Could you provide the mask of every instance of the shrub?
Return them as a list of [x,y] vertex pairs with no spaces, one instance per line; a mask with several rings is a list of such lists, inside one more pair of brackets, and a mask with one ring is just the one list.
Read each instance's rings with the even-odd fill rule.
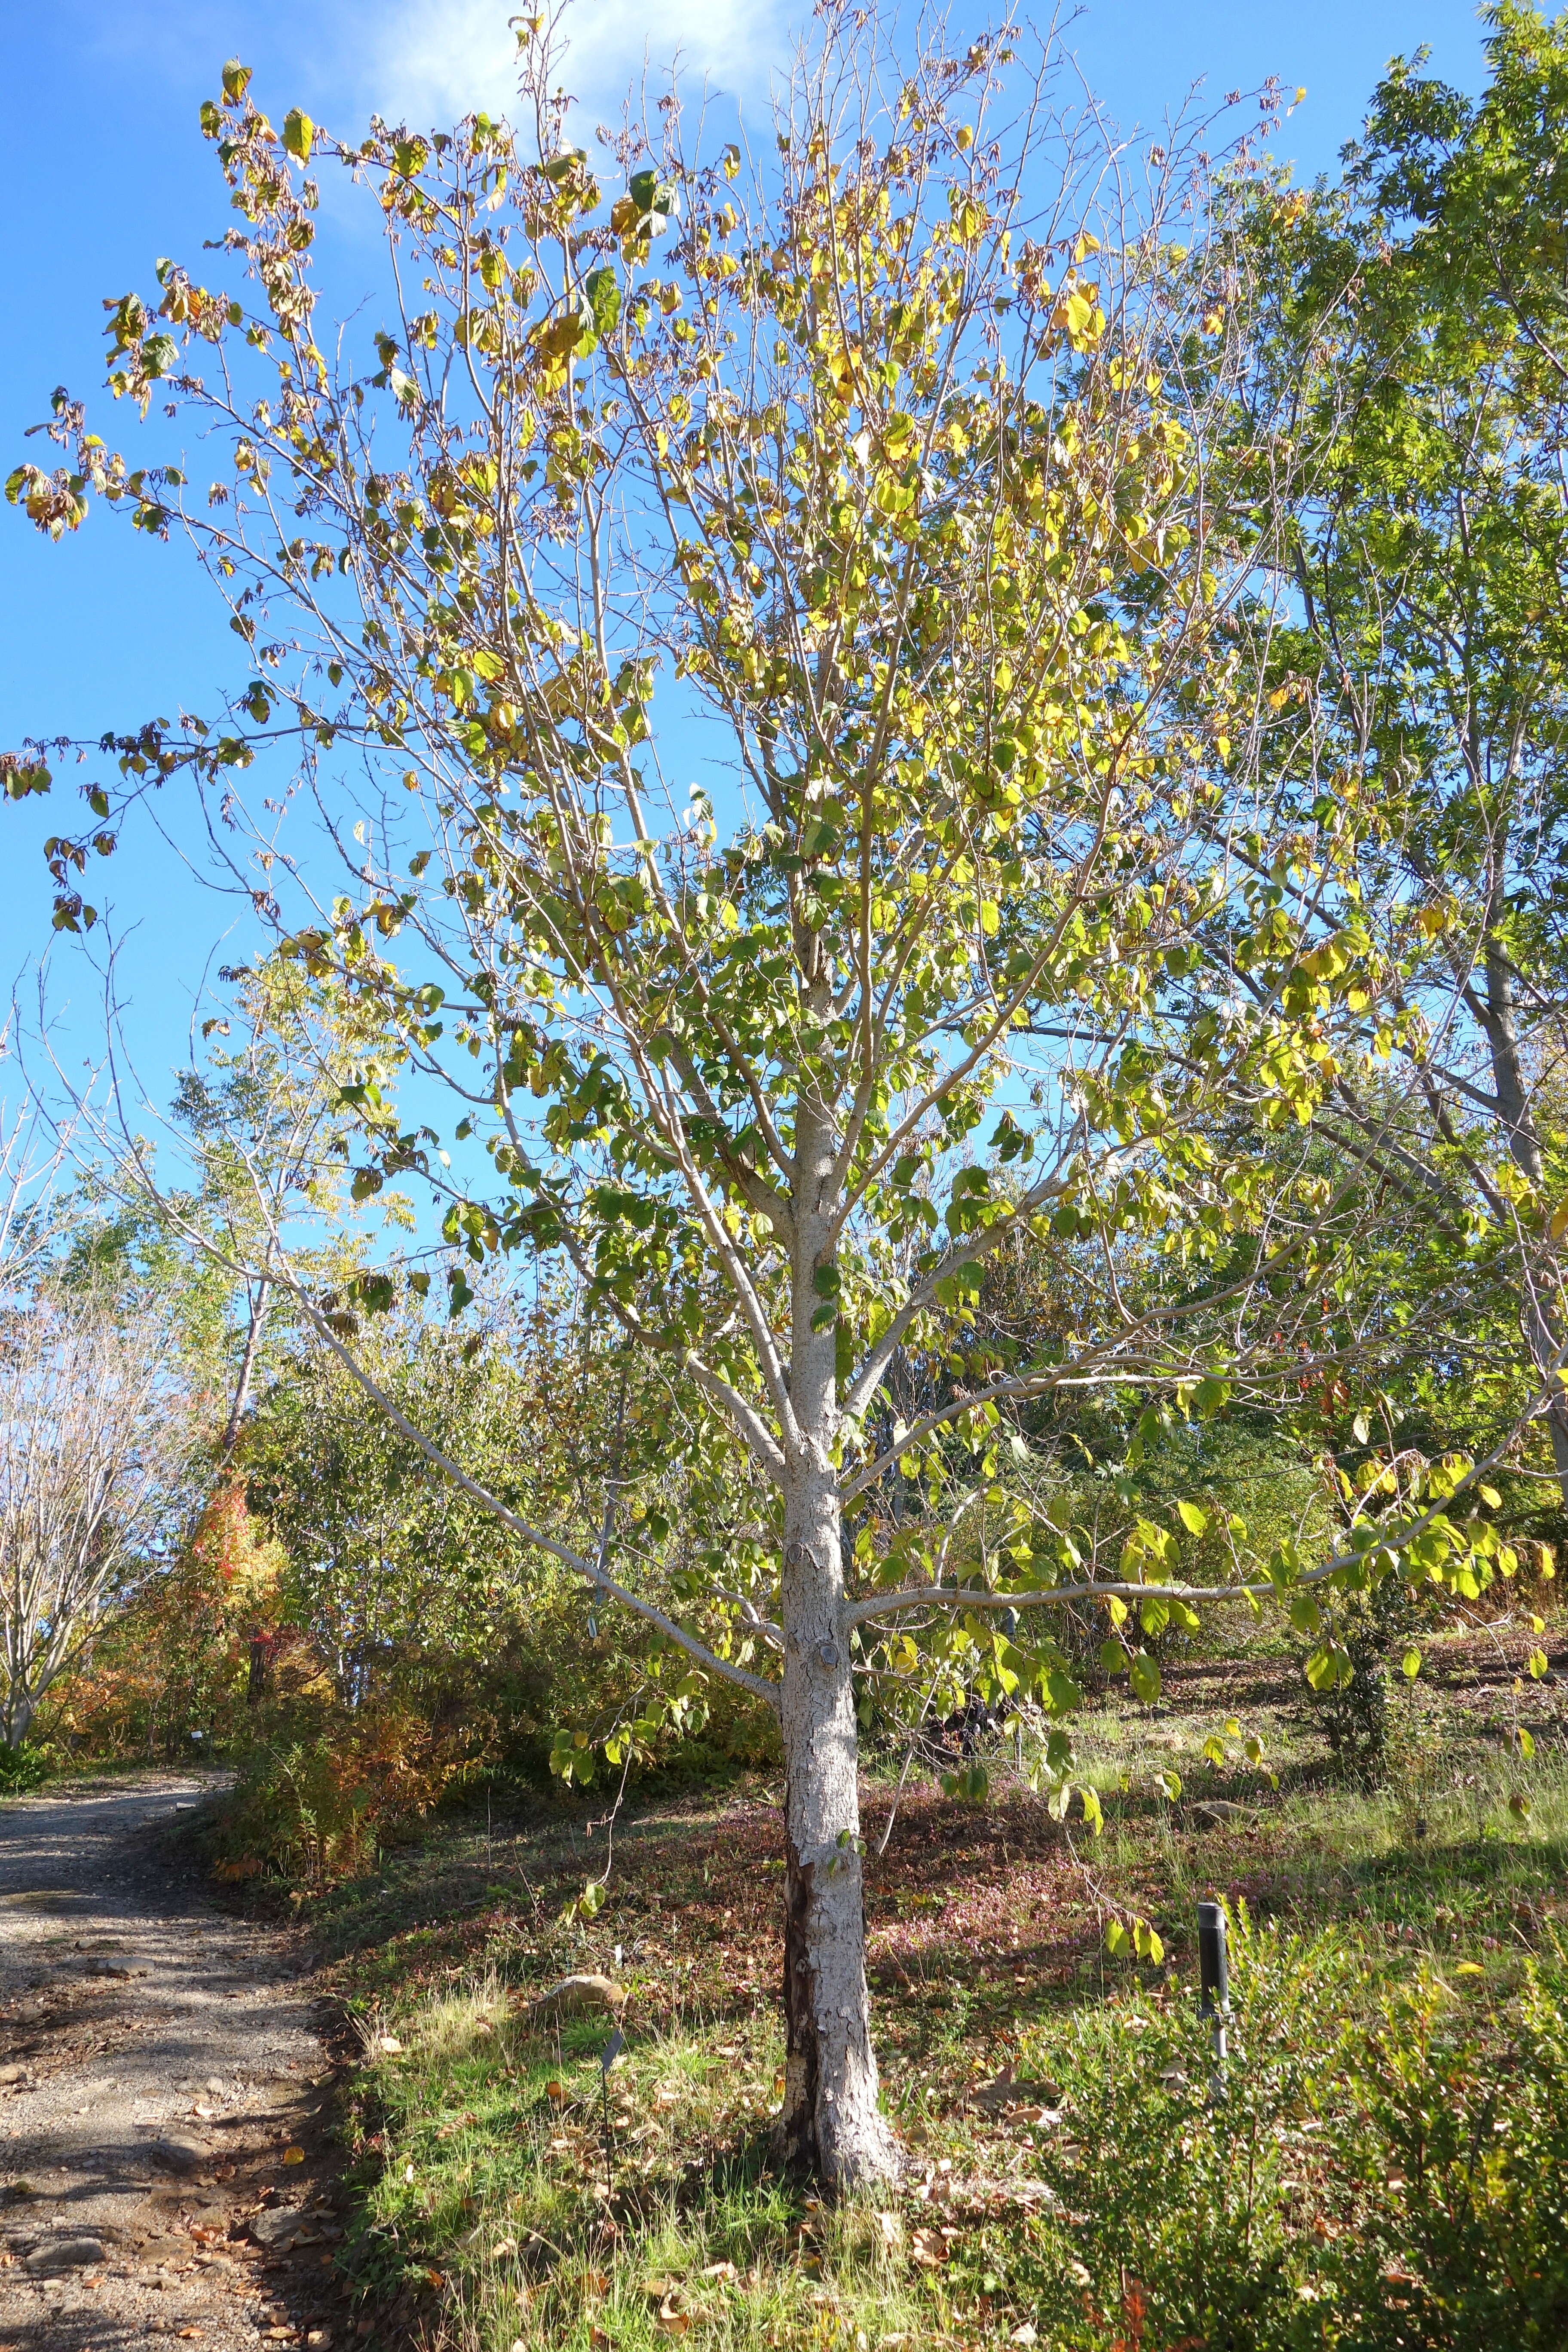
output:
[[49,1778],[50,1767],[44,1751],[36,1746],[23,1744],[17,1747],[0,1746],[0,1796],[22,1794],[37,1790]]
[[1042,2338],[1056,2347],[1200,2344],[1212,2352],[1545,2352],[1568,2341],[1568,1980],[1561,1957],[1523,1962],[1523,1985],[1510,2014],[1494,2011],[1479,1973],[1449,1980],[1426,1962],[1408,1979],[1375,1979],[1352,1937],[1298,1937],[1241,1919],[1233,1944],[1233,2052],[1221,2097],[1210,2101],[1207,2035],[1190,2006],[1143,1995],[1053,2029],[1031,2054],[1061,2075],[1070,2104],[1071,2137],[1044,2166],[1061,2200],[1006,2261],[1011,2298],[1036,2305]]
[[239,1757],[234,1788],[220,1811],[214,1841],[219,1875],[235,1880],[264,1872],[320,1885],[339,1874],[369,1866],[381,1848],[411,1834],[463,1765],[463,1750],[409,1707],[382,1703],[353,1711],[327,1706],[312,1717],[300,1710],[278,1716]]

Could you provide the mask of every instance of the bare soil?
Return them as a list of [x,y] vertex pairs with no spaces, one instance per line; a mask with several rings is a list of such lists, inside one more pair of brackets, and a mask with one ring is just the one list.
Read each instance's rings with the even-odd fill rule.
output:
[[330,2265],[340,2226],[333,2204],[330,2063],[300,1940],[288,1929],[220,1913],[173,1831],[219,1785],[221,1776],[153,1772],[54,1786],[34,1796],[0,1801],[0,2352],[111,2352],[171,2337],[221,2352],[264,2344],[342,2345],[353,2332]]

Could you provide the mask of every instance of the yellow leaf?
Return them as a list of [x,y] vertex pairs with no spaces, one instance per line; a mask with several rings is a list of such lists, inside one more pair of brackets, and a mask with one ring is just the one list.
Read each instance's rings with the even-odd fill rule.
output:
[[290,2166],[301,2164],[305,2161],[305,2152],[302,2147],[296,2145],[288,2147],[283,2151],[282,2163]]
[[1482,1965],[1470,1961],[1466,1961],[1458,1964],[1455,1971],[1456,1975],[1479,1977],[1485,1974]]

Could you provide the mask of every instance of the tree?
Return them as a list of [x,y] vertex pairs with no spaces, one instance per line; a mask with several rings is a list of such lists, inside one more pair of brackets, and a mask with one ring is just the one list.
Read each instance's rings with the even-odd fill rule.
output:
[[[551,26],[521,34],[526,139],[480,114],[434,138],[381,125],[345,145],[295,111],[274,131],[235,63],[203,116],[234,196],[232,290],[162,264],[158,294],[114,306],[112,385],[142,404],[167,394],[230,459],[202,509],[173,467],[125,470],[62,394],[51,427],[75,466],[19,475],[15,494],[46,531],[75,527],[96,488],[142,529],[187,528],[257,667],[226,718],[124,736],[118,778],[89,785],[99,831],[54,845],[63,925],[88,919],[75,878],[139,795],[183,768],[213,793],[235,840],[246,766],[294,749],[323,828],[260,841],[249,881],[307,972],[359,1006],[379,1043],[342,1093],[363,1136],[354,1194],[423,1181],[443,1202],[451,1312],[470,1304],[476,1266],[563,1259],[582,1298],[688,1401],[689,1550],[665,1606],[668,1527],[640,1507],[567,1539],[513,1513],[387,1397],[354,1350],[354,1317],[430,1282],[427,1265],[370,1267],[335,1304],[297,1288],[320,1336],[418,1444],[518,1533],[778,1714],[786,1760],[783,2152],[849,2186],[897,2163],[879,2104],[864,1964],[856,1678],[917,1711],[935,1666],[1043,1711],[1052,1802],[1068,1803],[1074,1684],[1043,1610],[1098,1611],[1142,1697],[1159,1690],[1141,1634],[1193,1612],[1177,1534],[1140,1519],[1113,1562],[1020,1503],[972,1560],[948,1543],[972,1494],[988,1496],[1025,1401],[1089,1391],[1136,1400],[1135,1444],[1240,1392],[1260,1402],[1316,1375],[1323,1294],[1356,1246],[1359,1207],[1278,1142],[1307,1128],[1378,979],[1354,899],[1359,803],[1265,770],[1235,617],[1269,551],[1207,497],[1216,425],[1246,359],[1246,286],[1208,237],[1200,140],[1146,151],[1147,184],[1120,211],[1099,125],[1053,110],[1048,56],[1017,84],[1005,41],[899,59],[876,20],[829,12],[780,110],[773,156],[689,154],[678,100],[607,142],[614,195],[570,134]],[[390,256],[374,367],[318,329],[309,266],[321,163],[374,192]],[[1263,1590],[1450,1565],[1482,1540],[1443,1512],[1465,1468],[1442,1465],[1404,1517],[1358,1517],[1344,1552],[1317,1562],[1276,1546]],[[1016,1336],[975,1319],[987,1262],[1023,1233],[1076,1248],[1073,1313]],[[722,1544],[702,1544],[704,1485],[755,1507]],[[919,1411],[898,1412],[891,1369],[917,1359],[940,1368]],[[14,766],[16,791],[48,788],[37,747]],[[1240,1560],[1222,1589],[1254,1591],[1261,1566]],[[676,787],[695,756],[712,784]]]
[[1558,1258],[1567,1181],[1562,927],[1568,819],[1563,751],[1568,736],[1568,510],[1562,474],[1568,433],[1568,306],[1563,294],[1564,136],[1568,136],[1568,23],[1507,1],[1488,10],[1489,84],[1474,100],[1423,72],[1424,55],[1392,66],[1336,185],[1244,184],[1236,208],[1247,266],[1270,293],[1261,344],[1278,386],[1298,386],[1293,423],[1297,527],[1279,547],[1300,594],[1300,625],[1273,637],[1271,688],[1284,698],[1295,676],[1339,680],[1339,752],[1377,791],[1384,822],[1363,839],[1366,902],[1396,985],[1374,1017],[1415,1083],[1367,1090],[1341,1078],[1331,1122],[1380,1179],[1410,1199],[1428,1229],[1419,1296],[1437,1281],[1468,1289],[1469,1354],[1512,1361],[1514,1391],[1546,1381],[1557,1391],[1548,1421],[1561,1498],[1568,1507],[1568,1397],[1557,1377],[1568,1332]]
[[41,1286],[22,1302],[9,1301],[0,1320],[0,1734],[11,1748],[23,1743],[44,1693],[83,1650],[105,1616],[157,1559],[163,1543],[178,1532],[191,1429],[169,1353],[167,1326],[156,1313],[89,1293]]

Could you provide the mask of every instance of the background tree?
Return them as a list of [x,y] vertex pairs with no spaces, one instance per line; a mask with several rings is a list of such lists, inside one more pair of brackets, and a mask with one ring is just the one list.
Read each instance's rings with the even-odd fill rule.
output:
[[76,1289],[40,1286],[24,1300],[9,1302],[0,1321],[0,1733],[8,1748],[21,1745],[45,1693],[84,1647],[108,1613],[153,1567],[178,1531],[188,1500],[185,1474],[194,1433],[165,1319],[151,1309]]
[[[1134,1445],[1236,1392],[1263,1401],[1318,1364],[1322,1295],[1354,1248],[1361,1205],[1274,1141],[1307,1128],[1379,978],[1355,901],[1356,803],[1262,763],[1233,614],[1268,553],[1205,496],[1218,417],[1247,353],[1233,253],[1209,254],[1200,146],[1148,149],[1146,185],[1120,211],[1099,124],[1053,110],[1049,58],[1011,82],[1006,40],[899,58],[875,19],[830,14],[784,100],[770,160],[689,152],[679,102],[607,142],[612,194],[570,135],[552,27],[522,28],[523,138],[479,115],[432,139],[380,125],[345,145],[294,112],[274,131],[236,63],[204,116],[234,197],[233,286],[205,288],[175,264],[112,310],[115,390],[181,404],[229,467],[199,507],[173,467],[126,473],[62,397],[52,427],[75,466],[16,481],[41,529],[72,526],[95,486],[143,529],[188,528],[258,665],[225,722],[125,737],[119,779],[89,785],[101,832],[55,844],[62,923],[85,919],[74,877],[129,799],[184,765],[237,816],[245,766],[282,743],[300,751],[325,830],[258,844],[289,952],[381,1040],[342,1093],[364,1139],[354,1192],[423,1180],[443,1203],[453,1313],[493,1259],[563,1260],[584,1302],[704,1411],[687,1440],[695,1545],[675,1581],[661,1516],[605,1517],[567,1541],[486,1490],[356,1358],[349,1311],[296,1289],[321,1336],[394,1421],[521,1539],[582,1574],[715,1674],[776,1706],[785,1756],[787,2072],[780,2147],[847,2184],[892,2167],[868,2016],[857,1778],[858,1675],[910,1710],[953,1660],[1055,1717],[1079,1696],[1042,1609],[1100,1609],[1142,1696],[1159,1689],[1143,1636],[1193,1608],[1177,1534],[1140,1519],[1116,1558],[1022,1502],[974,1561],[949,1539],[1030,1399],[1087,1391],[1135,1397]],[[390,241],[374,368],[316,330],[310,259],[319,161],[373,188]],[[1478,1541],[1443,1514],[1451,1466],[1323,1559],[1276,1547],[1275,1586],[1450,1566]],[[986,1262],[1023,1232],[1082,1244],[1072,1313],[1018,1346],[975,1323]],[[756,1511],[718,1559],[702,1550],[704,1480],[732,1479],[739,1445]],[[942,1367],[919,1411],[883,1410],[900,1351]],[[357,1279],[356,1311],[394,1301],[392,1265]],[[1058,1731],[1044,1760],[1061,1805],[1071,1751]],[[48,786],[31,754],[15,789]],[[695,755],[712,786],[678,784]]]
[[[1435,1287],[1454,1304],[1442,1328],[1463,1341],[1459,1362],[1411,1364],[1411,1388],[1447,1388],[1458,1418],[1505,1416],[1522,1390],[1554,1381],[1567,1331],[1557,1255],[1564,1184],[1563,874],[1568,850],[1563,751],[1568,717],[1568,514],[1563,471],[1568,414],[1568,310],[1563,292],[1568,25],[1508,1],[1487,11],[1489,84],[1474,100],[1423,72],[1424,54],[1390,68],[1337,184],[1244,186],[1237,207],[1247,266],[1266,295],[1262,375],[1295,411],[1289,419],[1298,525],[1281,550],[1300,594],[1299,626],[1270,635],[1273,704],[1290,706],[1300,680],[1332,681],[1338,756],[1375,789],[1383,821],[1363,836],[1365,905],[1395,986],[1372,1016],[1396,1072],[1393,1087],[1341,1075],[1326,1125],[1368,1171],[1415,1251],[1381,1269],[1390,1306],[1404,1296],[1418,1325]],[[1549,1423],[1559,1490],[1568,1505],[1568,1402],[1560,1387]]]

